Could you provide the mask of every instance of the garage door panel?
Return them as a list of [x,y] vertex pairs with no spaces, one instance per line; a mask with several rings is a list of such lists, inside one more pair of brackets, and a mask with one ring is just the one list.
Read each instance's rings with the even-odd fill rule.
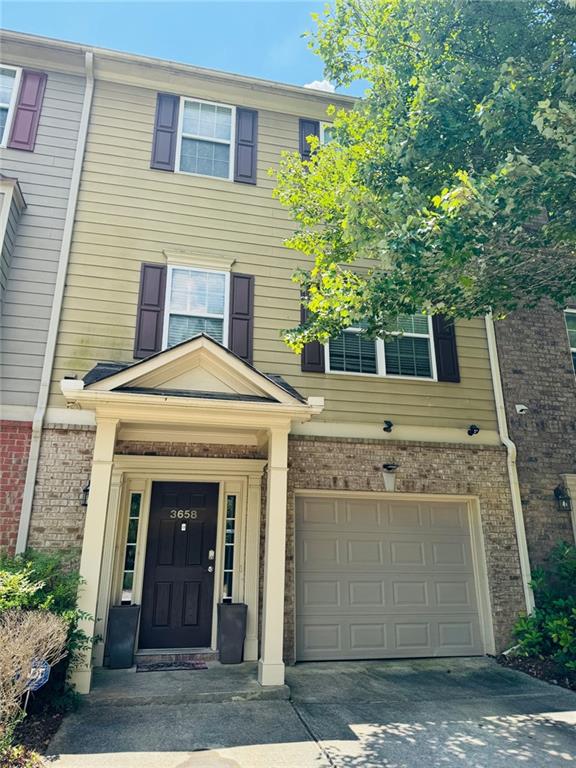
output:
[[353,615],[360,613],[411,613],[415,609],[448,612],[458,615],[462,613],[478,613],[474,583],[471,576],[465,578],[444,574],[423,578],[417,574],[402,574],[388,570],[373,574],[352,574],[335,571],[318,573],[311,572],[299,573],[297,580],[297,614],[306,618],[319,612],[332,612],[335,607]]
[[451,616],[440,617],[427,621],[417,614],[383,620],[382,616],[364,617],[360,620],[344,618],[339,614],[320,617],[309,617],[305,623],[298,622],[297,645],[305,650],[299,654],[299,660],[324,660],[366,658],[406,658],[469,655],[477,654],[481,641],[480,630],[477,617],[469,615],[456,622]]
[[417,503],[380,500],[322,499],[320,505],[305,499],[297,499],[296,540],[297,657],[304,660],[462,655],[481,654],[483,650],[473,566],[467,508],[463,504],[440,502]]
[[297,528],[297,556],[299,567],[306,571],[325,571],[337,566],[340,571],[373,571],[375,566],[409,572],[424,569],[428,571],[452,573],[460,572],[469,573],[472,569],[472,557],[469,539],[449,534],[441,537],[431,533],[385,533],[377,531],[359,533],[343,531],[335,534],[333,526],[331,534],[321,531]]

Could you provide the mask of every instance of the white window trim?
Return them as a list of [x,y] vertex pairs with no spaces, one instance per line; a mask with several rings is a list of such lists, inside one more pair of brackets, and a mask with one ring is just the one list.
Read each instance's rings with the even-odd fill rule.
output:
[[[376,363],[378,372],[374,374],[370,373],[336,370],[332,370],[330,366],[330,355],[329,342],[324,344],[325,352],[325,372],[332,375],[349,376],[358,376],[372,378],[377,378],[398,379],[412,381],[438,381],[433,328],[431,316],[427,316],[428,324],[429,334],[414,333],[408,332],[393,334],[399,336],[401,335],[410,338],[424,338],[429,340],[430,349],[432,377],[387,374],[386,367],[384,347],[385,342],[381,339],[375,339],[376,349]],[[359,333],[363,330],[356,327],[346,328],[346,332],[352,332]]]
[[[181,96],[180,99],[178,123],[178,131],[175,162],[175,172],[196,177],[212,179],[218,181],[234,181],[235,154],[236,134],[236,106],[194,98]],[[229,173],[227,177],[214,176],[207,174],[203,174],[182,170],[180,166],[182,141],[184,136],[183,131],[184,108],[186,102],[203,104],[207,104],[213,106],[226,108],[231,110],[231,132],[230,141],[225,140],[186,134],[185,138],[192,138],[202,141],[224,144],[230,146],[229,166]]]
[[223,337],[222,342],[223,346],[228,347],[229,315],[230,283],[230,272],[200,267],[196,267],[184,264],[170,264],[167,269],[164,308],[164,312],[162,342],[162,350],[168,349],[168,334],[170,314],[170,294],[172,282],[172,274],[175,269],[184,269],[192,272],[221,274],[225,276],[224,299],[224,311],[223,316],[214,314],[198,314],[178,312],[171,313],[175,314],[212,319],[223,319]]
[[[569,332],[568,326],[564,317],[565,321],[565,326],[567,334],[569,348],[570,350],[571,358],[573,353],[576,354],[576,347],[572,347]],[[566,308],[564,310],[564,315],[571,314],[576,315],[576,309]],[[573,369],[576,375],[576,368]],[[574,362],[573,365],[574,368]]]
[[11,130],[15,109],[20,88],[20,83],[22,70],[21,68],[8,65],[0,64],[1,69],[11,70],[15,72],[14,84],[9,105],[8,106],[8,112],[4,131],[4,135],[0,143],[0,148],[6,148]]

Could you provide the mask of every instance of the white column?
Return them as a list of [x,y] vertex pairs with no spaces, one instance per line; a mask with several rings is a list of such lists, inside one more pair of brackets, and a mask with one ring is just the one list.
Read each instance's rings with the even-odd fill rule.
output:
[[261,501],[261,474],[256,475],[249,475],[247,496],[246,513],[247,517],[245,529],[244,601],[248,604],[247,626],[244,650],[244,661],[254,661],[258,659],[259,567]]
[[[113,465],[114,450],[118,421],[114,419],[98,419],[90,482],[90,489],[86,514],[80,569],[80,574],[83,580],[79,590],[78,608],[90,616],[80,622],[80,627],[90,638],[95,635],[97,609],[105,536],[107,514]],[[92,646],[85,650],[71,674],[71,680],[79,693],[88,693],[90,689]]]
[[100,637],[93,650],[93,667],[103,666],[106,633],[115,555],[115,542],[117,533],[121,499],[123,476],[118,470],[112,472],[104,539],[100,583],[96,616],[95,635]]
[[284,685],[283,641],[284,611],[285,565],[287,488],[288,429],[273,428],[269,430],[266,529],[262,623],[261,656],[258,666],[258,682],[264,686]]

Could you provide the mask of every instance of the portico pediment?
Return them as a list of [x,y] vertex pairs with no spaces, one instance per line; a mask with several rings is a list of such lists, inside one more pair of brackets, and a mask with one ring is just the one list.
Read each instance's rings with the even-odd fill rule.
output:
[[199,335],[190,340],[133,364],[100,363],[85,376],[83,382],[63,382],[63,390],[82,390],[86,392],[161,395],[168,397],[203,399],[228,401],[232,400],[300,406],[306,403],[304,398],[279,377],[262,373],[207,336]]

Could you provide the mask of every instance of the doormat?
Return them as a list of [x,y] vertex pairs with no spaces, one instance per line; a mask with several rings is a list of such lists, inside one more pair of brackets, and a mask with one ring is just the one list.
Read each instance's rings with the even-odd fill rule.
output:
[[184,670],[204,670],[209,668],[206,662],[199,660],[184,661],[167,662],[147,663],[137,664],[137,672],[169,671]]

